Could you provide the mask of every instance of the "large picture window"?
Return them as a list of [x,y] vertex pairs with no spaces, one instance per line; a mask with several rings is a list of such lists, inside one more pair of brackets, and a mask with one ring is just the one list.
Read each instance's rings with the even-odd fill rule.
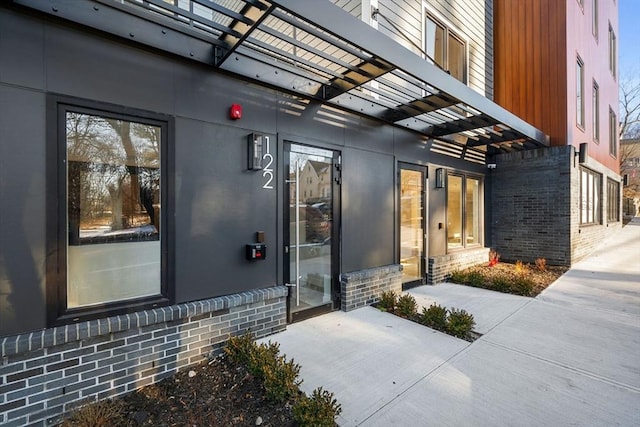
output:
[[166,194],[166,176],[164,157],[168,135],[168,122],[154,119],[72,105],[58,104],[58,119],[60,146],[58,180],[62,184],[58,189],[59,212],[58,237],[57,317],[74,312],[93,311],[127,305],[168,299],[163,256],[166,237],[163,210]]
[[581,212],[580,219],[580,224],[597,224],[601,223],[601,179],[601,175],[588,169],[583,168],[581,169],[580,190],[581,188],[580,199]]
[[607,222],[616,222],[620,221],[620,184],[613,180],[607,178]]
[[461,248],[481,244],[481,192],[479,179],[455,174],[449,174],[447,181],[447,247],[450,249]]
[[427,13],[425,25],[425,36],[426,52],[429,57],[428,60],[434,62],[451,75],[462,82],[466,83],[466,43],[458,36],[446,26]]

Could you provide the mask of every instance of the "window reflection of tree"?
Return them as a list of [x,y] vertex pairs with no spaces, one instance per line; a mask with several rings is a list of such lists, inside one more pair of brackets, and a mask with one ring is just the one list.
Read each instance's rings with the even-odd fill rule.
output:
[[[161,127],[79,113],[68,112],[66,120],[67,139],[69,244],[112,241],[157,239],[159,227],[160,185],[159,152],[161,136]],[[123,230],[131,230],[131,232],[113,233]]]

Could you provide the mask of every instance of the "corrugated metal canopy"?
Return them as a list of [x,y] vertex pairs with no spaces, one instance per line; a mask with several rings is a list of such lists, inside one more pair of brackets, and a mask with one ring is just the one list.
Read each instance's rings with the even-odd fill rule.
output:
[[54,4],[37,0],[14,0],[14,3],[30,7],[161,49],[207,63],[217,68],[297,94],[416,131],[428,136],[485,152],[508,151],[549,146],[548,136],[489,100],[433,65],[328,1],[305,0],[57,0]]

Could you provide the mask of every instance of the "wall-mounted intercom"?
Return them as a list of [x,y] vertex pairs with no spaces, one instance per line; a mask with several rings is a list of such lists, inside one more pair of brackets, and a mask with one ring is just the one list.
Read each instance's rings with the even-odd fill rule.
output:
[[263,243],[251,243],[246,245],[246,256],[247,260],[264,260],[266,257],[266,245]]
[[246,256],[247,260],[264,260],[266,257],[266,244],[264,244],[265,236],[264,230],[256,232],[256,237],[257,243],[251,243],[246,245]]

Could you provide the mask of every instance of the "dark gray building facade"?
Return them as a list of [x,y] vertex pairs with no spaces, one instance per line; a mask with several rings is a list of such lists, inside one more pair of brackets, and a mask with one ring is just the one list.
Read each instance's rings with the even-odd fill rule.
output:
[[[475,84],[482,74],[474,66],[457,77],[415,54],[331,2],[293,1],[150,2],[98,0],[48,2],[17,0],[0,5],[0,364],[0,425],[44,424],[82,402],[122,394],[166,377],[220,349],[229,336],[249,330],[261,337],[284,329],[289,322],[337,309],[350,310],[375,302],[382,291],[443,281],[452,270],[485,261],[493,239],[505,238],[492,228],[505,214],[503,205],[492,206],[501,195],[493,167],[504,156],[529,156],[528,150],[546,150],[548,137],[490,101],[491,79],[484,85]],[[483,58],[465,37],[467,54]]]

